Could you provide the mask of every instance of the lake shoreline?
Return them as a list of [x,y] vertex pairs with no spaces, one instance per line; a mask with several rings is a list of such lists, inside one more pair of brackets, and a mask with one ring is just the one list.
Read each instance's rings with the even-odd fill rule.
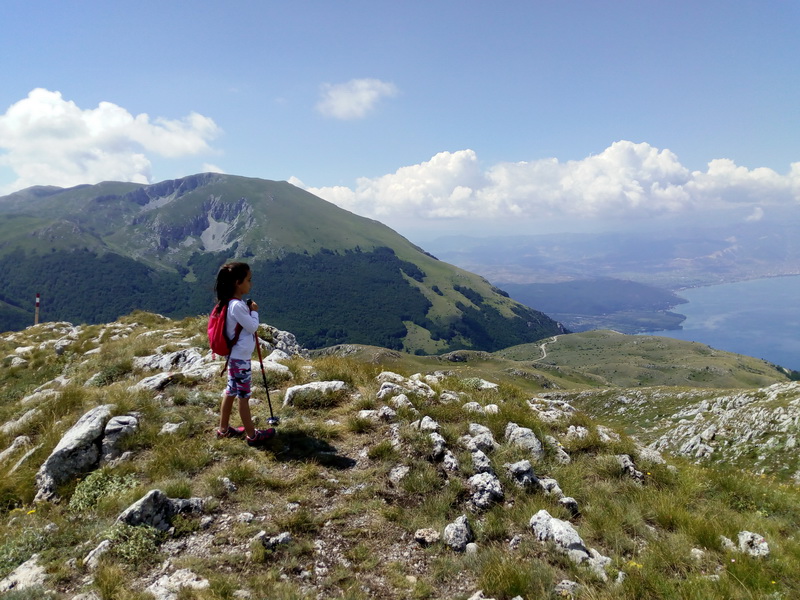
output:
[[650,330],[635,335],[654,335],[703,343],[717,349],[760,358],[776,365],[792,370],[800,370],[800,316],[794,307],[800,305],[800,274],[761,277],[705,286],[698,286],[684,289],[682,297],[688,301],[681,305],[681,313],[685,318],[679,329]]

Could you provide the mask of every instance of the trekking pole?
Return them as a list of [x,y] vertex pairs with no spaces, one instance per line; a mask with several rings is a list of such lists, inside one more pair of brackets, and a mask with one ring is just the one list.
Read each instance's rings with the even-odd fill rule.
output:
[[256,332],[254,335],[262,374],[263,382],[265,389],[269,406],[270,416],[267,423],[272,426],[278,426],[280,421],[279,418],[274,416],[269,393],[269,385],[268,387],[260,346],[260,341]]

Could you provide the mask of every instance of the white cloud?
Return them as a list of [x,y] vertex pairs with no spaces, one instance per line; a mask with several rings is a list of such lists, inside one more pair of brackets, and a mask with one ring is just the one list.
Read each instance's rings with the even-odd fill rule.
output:
[[757,222],[763,219],[764,215],[764,211],[762,207],[757,206],[753,208],[753,210],[751,214],[745,218],[745,221],[750,222]]
[[524,220],[537,221],[547,218],[595,219],[646,218],[661,215],[676,215],[701,210],[753,205],[751,220],[759,218],[766,204],[800,203],[800,163],[795,163],[786,176],[765,168],[748,169],[723,158],[711,161],[706,172],[687,170],[672,151],[658,149],[646,144],[618,140],[599,154],[563,163],[554,158],[527,162],[500,163],[481,170],[475,151],[443,152],[420,164],[401,168],[394,173],[372,179],[359,178],[354,187],[308,188],[312,193],[359,214],[380,219],[388,218],[502,220],[516,224]]
[[123,108],[110,102],[101,102],[95,109],[83,109],[63,98],[60,92],[37,88],[30,92],[27,97],[13,104],[0,118],[0,165],[8,167],[16,173],[18,179],[9,187],[13,190],[39,184],[66,186],[110,180],[150,183],[151,164],[147,154],[154,154],[169,158],[174,158],[210,151],[208,142],[219,134],[220,130],[212,119],[194,112],[181,120],[152,119],[146,114],[133,115]]
[[225,172],[223,169],[214,164],[208,163],[204,163],[202,166],[202,172],[207,173],[215,173],[224,174]]
[[363,118],[373,110],[382,98],[395,96],[398,91],[394,84],[376,79],[354,79],[341,84],[326,84],[321,85],[321,98],[315,108],[323,115],[337,119],[348,120]]

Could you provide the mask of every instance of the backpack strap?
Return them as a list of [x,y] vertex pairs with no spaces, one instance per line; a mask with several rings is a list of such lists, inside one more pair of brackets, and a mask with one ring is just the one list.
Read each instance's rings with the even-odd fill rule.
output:
[[[220,374],[220,376],[224,375],[229,365],[231,351],[238,341],[240,335],[243,328],[241,324],[237,322],[235,328],[234,337],[228,343],[228,347],[229,351],[226,359],[225,364]],[[227,331],[227,321],[229,309],[229,306],[226,306],[225,318],[224,331]]]

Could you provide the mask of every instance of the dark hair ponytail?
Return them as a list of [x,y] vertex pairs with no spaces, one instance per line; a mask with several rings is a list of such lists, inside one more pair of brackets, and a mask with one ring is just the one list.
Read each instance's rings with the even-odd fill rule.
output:
[[236,285],[245,279],[250,271],[250,267],[247,263],[239,262],[231,262],[222,266],[218,272],[214,288],[219,305],[225,304],[233,298],[236,290]]

